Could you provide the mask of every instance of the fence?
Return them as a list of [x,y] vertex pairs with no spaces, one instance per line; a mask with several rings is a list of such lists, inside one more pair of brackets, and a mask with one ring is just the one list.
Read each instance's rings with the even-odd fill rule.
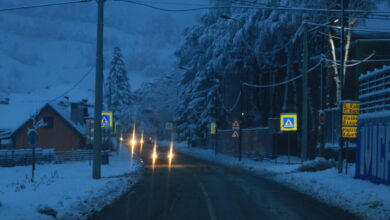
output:
[[340,135],[340,112],[338,107],[335,108],[325,109],[325,117],[326,119],[324,127],[324,139],[325,147],[328,148],[334,148],[338,146],[339,139]]
[[[31,164],[32,162],[32,149],[22,149],[18,150],[0,150],[0,166],[4,166],[8,167],[13,166],[17,166]],[[49,163],[55,160],[55,153],[54,149],[46,149],[38,148],[36,149],[35,150],[35,159],[37,163]]]
[[[55,151],[55,149],[48,149],[36,148],[35,153],[35,159],[36,163],[40,164],[49,163],[61,163],[71,161],[83,161],[92,160],[93,155],[91,150],[81,150],[59,151]],[[19,149],[17,150],[0,150],[0,166],[7,167],[28,165],[32,164],[32,149]]]
[[[273,144],[273,135],[268,127],[257,127],[259,128],[241,129],[242,155],[245,157],[271,157],[274,155]],[[226,154],[234,156],[238,156],[238,146],[240,138],[239,137],[235,138],[232,137],[233,130],[229,129],[225,130],[218,130],[216,135],[209,135],[209,148],[214,149],[218,153]]]
[[360,85],[360,94],[359,99],[361,103],[361,114],[359,115],[358,134],[357,150],[356,158],[357,158],[355,174],[357,178],[366,179],[376,183],[382,183],[390,185],[390,101],[390,67],[388,67],[368,73],[359,77]]

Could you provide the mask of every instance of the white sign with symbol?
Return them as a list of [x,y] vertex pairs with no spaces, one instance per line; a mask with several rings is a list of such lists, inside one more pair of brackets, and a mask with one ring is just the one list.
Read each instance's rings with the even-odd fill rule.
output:
[[235,130],[239,130],[240,129],[240,125],[238,121],[236,120],[235,120],[232,125],[232,129]]
[[239,137],[239,133],[235,130],[232,135],[233,138],[235,138]]
[[284,123],[284,128],[293,128],[294,126],[292,122],[293,119],[291,118],[286,118],[285,125]]
[[297,129],[297,115],[294,113],[282,113],[280,119],[280,130],[283,131],[296,131]]

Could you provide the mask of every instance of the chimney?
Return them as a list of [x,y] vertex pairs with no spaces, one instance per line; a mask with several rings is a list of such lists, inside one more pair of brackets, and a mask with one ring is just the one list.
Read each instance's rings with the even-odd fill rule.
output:
[[81,105],[81,103],[71,103],[71,120],[77,124],[83,124],[84,120],[83,119],[83,109]]

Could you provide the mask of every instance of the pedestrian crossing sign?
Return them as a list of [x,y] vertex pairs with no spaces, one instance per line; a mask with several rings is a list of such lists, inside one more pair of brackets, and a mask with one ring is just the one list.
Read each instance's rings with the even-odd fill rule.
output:
[[297,122],[298,124],[297,118],[297,114],[295,113],[287,113],[289,114],[284,113],[280,115],[280,130],[283,131],[297,131]]
[[111,127],[113,126],[112,113],[113,112],[102,112],[101,127]]

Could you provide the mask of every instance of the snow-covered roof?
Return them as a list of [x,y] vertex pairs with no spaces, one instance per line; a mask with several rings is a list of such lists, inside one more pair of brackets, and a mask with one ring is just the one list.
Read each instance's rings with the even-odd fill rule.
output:
[[374,76],[390,70],[390,66],[385,65],[385,66],[381,67],[383,68],[373,70],[373,71],[368,72],[364,74],[362,74],[359,76],[359,80],[364,80],[370,78]]
[[86,130],[84,126],[73,121],[72,122],[70,115],[71,117],[70,107],[57,104],[47,104],[51,107],[66,121],[75,129],[79,132],[79,133],[84,135],[86,132]]
[[[67,107],[58,105],[59,101],[64,100],[61,96],[65,89],[69,89],[69,86],[64,86],[60,88],[39,90],[32,93],[26,94],[10,94],[9,104],[0,104],[0,130],[4,130],[7,129],[13,133],[15,131],[27,121],[33,115],[42,110],[42,108],[48,104],[64,119],[75,129],[82,134],[86,133],[85,132],[81,125],[74,123],[70,118],[70,107]],[[72,91],[71,94],[66,94],[68,97],[67,102],[80,102],[84,100],[89,98],[91,100],[88,93],[79,90],[77,91]]]

